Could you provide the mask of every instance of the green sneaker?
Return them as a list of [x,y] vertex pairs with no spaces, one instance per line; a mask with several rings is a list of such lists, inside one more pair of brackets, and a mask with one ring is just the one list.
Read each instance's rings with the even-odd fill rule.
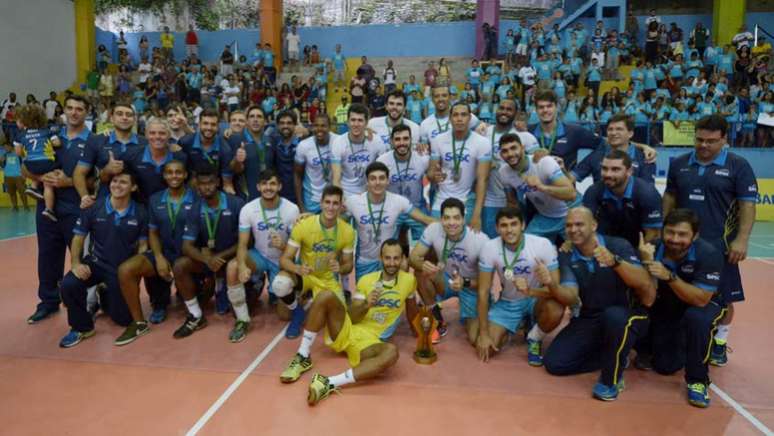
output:
[[229,335],[229,342],[235,343],[243,341],[246,337],[246,335],[250,325],[250,323],[246,321],[237,320],[234,327]]
[[320,374],[315,374],[308,388],[308,396],[307,400],[309,405],[313,406],[328,397],[331,393],[335,392],[339,393],[340,389],[331,385],[328,378]]
[[124,332],[115,340],[114,344],[117,346],[122,346],[128,344],[132,342],[141,336],[148,334],[150,330],[147,322],[143,321],[142,322],[132,321],[126,328]]
[[297,353],[286,369],[281,373],[280,379],[282,383],[291,383],[296,381],[300,378],[301,374],[311,369],[313,365],[311,358],[306,358]]

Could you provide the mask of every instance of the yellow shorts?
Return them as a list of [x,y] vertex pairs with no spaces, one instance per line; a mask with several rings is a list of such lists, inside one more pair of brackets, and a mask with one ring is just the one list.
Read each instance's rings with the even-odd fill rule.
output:
[[314,298],[319,293],[326,290],[333,292],[340,297],[341,301],[345,301],[343,295],[343,291],[339,281],[330,279],[320,279],[312,275],[307,275],[302,277],[302,289],[301,293],[304,294],[311,290]]
[[353,368],[359,365],[360,361],[360,355],[363,350],[371,346],[382,342],[376,334],[365,328],[352,324],[349,314],[345,314],[345,319],[340,331],[334,342],[326,329],[325,343],[332,349],[337,352],[346,352],[350,364]]

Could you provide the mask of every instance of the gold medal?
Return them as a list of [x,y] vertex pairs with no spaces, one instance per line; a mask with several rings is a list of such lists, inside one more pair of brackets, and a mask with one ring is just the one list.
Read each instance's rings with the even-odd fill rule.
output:
[[215,239],[208,239],[207,246],[210,249],[214,249],[215,247]]

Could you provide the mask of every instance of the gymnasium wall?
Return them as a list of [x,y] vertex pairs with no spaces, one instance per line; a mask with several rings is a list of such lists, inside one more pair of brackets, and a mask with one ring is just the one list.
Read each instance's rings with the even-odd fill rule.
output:
[[74,8],[72,0],[26,0],[24,1],[0,1],[0,53],[3,53],[3,59],[0,63],[0,100],[6,99],[9,92],[16,92],[19,99],[23,101],[27,93],[32,93],[40,100],[45,99],[51,90],[59,91],[70,87],[74,82],[76,76],[75,49],[75,27]]

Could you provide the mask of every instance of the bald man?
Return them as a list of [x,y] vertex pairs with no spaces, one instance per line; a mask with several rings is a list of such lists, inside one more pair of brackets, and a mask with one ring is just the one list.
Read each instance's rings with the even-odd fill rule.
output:
[[655,285],[642,265],[634,248],[623,238],[602,235],[596,231],[598,227],[591,211],[583,206],[568,210],[565,227],[567,238],[572,244],[572,251],[559,253],[560,285],[563,297],[561,302],[577,306],[582,302],[579,309],[565,328],[560,331],[544,355],[544,364],[548,372],[555,375],[568,375],[601,370],[599,381],[595,385],[592,393],[595,398],[605,401],[615,400],[623,387],[623,372],[630,348],[638,338],[647,332],[648,320],[647,309],[654,303],[656,292]]

